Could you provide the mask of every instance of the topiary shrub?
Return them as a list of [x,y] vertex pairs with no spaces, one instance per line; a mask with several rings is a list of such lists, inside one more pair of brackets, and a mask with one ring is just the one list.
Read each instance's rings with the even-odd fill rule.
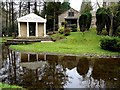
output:
[[120,52],[120,39],[119,38],[115,38],[105,37],[107,38],[103,38],[99,41],[101,42],[100,45],[102,49],[112,51]]
[[71,26],[72,32],[76,32],[77,30],[77,26],[78,25],[74,24]]
[[97,32],[98,36],[99,35],[102,33],[103,27],[104,29],[106,25],[106,29],[108,36],[109,34],[111,24],[111,20],[110,16],[111,18],[111,13],[109,9],[108,7],[108,9],[104,8],[99,8],[96,13],[96,23],[97,29],[96,28]]
[[81,32],[88,31],[91,25],[92,17],[91,13],[89,12],[85,12],[84,14],[83,12],[79,18],[79,22],[80,30]]
[[64,30],[64,35],[66,36],[70,35],[70,30],[67,26]]

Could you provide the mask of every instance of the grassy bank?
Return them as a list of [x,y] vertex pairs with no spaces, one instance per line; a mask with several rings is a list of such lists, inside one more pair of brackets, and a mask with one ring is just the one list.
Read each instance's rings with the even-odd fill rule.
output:
[[71,32],[71,35],[66,37],[66,38],[60,40],[56,42],[50,43],[35,43],[27,45],[13,45],[9,47],[12,49],[28,52],[45,52],[43,53],[48,52],[53,53],[68,54],[90,54],[105,55],[118,55],[118,52],[112,52],[104,50],[100,48],[100,39],[106,36],[102,36],[96,35],[96,33],[95,29],[91,29],[90,31],[82,33],[83,32]]
[[15,89],[15,90],[19,88],[21,90],[27,90],[25,89],[24,89],[21,87],[13,85],[11,85],[0,83],[0,89],[11,89],[9,90],[14,89]]
[[2,43],[7,42],[8,39],[13,39],[13,37],[0,37],[0,43],[4,42]]

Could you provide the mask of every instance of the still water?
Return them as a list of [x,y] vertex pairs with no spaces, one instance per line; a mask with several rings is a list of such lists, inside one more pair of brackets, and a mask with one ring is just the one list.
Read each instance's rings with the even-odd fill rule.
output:
[[1,55],[5,58],[2,58],[3,60],[2,66],[0,70],[0,81],[5,83],[18,85],[28,89],[34,88],[38,89],[45,88],[120,88],[120,58],[100,58],[88,57],[63,55],[55,55],[36,53],[29,53],[13,51],[8,49]]

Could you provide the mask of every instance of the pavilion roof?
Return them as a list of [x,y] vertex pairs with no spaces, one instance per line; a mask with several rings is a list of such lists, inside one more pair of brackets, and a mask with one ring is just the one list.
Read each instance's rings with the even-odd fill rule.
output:
[[46,22],[46,19],[42,18],[42,17],[37,15],[33,13],[30,13],[30,14],[23,16],[17,19],[18,22],[38,22],[42,23]]

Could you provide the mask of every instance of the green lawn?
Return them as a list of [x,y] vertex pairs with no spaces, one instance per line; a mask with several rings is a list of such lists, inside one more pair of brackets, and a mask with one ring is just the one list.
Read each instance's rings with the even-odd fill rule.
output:
[[46,53],[47,52],[51,53],[66,54],[89,54],[104,55],[110,55],[108,56],[114,55],[118,55],[118,52],[112,52],[104,50],[100,48],[100,39],[104,37],[106,36],[104,36],[96,35],[96,33],[95,29],[91,29],[90,31],[82,33],[83,32],[71,32],[71,35],[66,37],[66,38],[60,40],[56,42],[50,43],[52,42],[46,43],[47,42],[43,43],[35,43],[27,45],[13,45],[9,47],[12,49],[28,52],[42,52]]

